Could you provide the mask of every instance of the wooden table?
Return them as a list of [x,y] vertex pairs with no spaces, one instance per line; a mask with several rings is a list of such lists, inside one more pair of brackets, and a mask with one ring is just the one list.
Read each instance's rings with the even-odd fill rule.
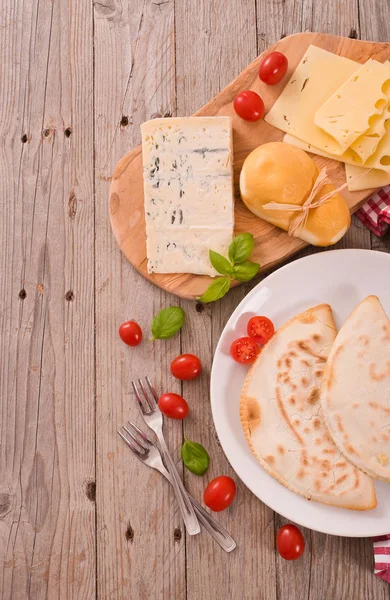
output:
[[[227,600],[382,600],[390,597],[390,588],[373,575],[372,541],[331,537],[306,530],[307,551],[298,563],[284,562],[275,552],[275,530],[284,522],[238,482],[238,497],[233,507],[219,516],[238,542],[238,548],[228,556],[205,534],[187,540],[174,497],[167,483],[132,457],[115,432],[127,418],[139,419],[130,384],[132,378],[151,372],[158,389],[180,392],[191,401],[192,415],[184,424],[170,422],[168,442],[178,461],[182,435],[205,444],[213,458],[208,478],[221,473],[232,473],[216,438],[209,406],[209,369],[216,343],[229,314],[252,286],[237,288],[219,303],[204,308],[186,300],[180,302],[143,280],[122,257],[110,230],[107,207],[110,176],[117,160],[140,140],[139,124],[154,114],[189,115],[222,88],[261,51],[285,34],[313,30],[388,42],[390,33],[390,3],[377,0],[262,0],[98,0],[3,0],[0,10],[1,94],[0,177],[2,212],[1,231],[0,353],[0,596],[1,600],[52,599]],[[178,303],[186,310],[187,324],[181,334],[166,342],[144,343],[136,350],[125,347],[117,335],[119,323],[135,317],[147,333],[152,317],[160,307]],[[169,361],[183,350],[198,353],[207,369],[200,379],[182,386],[169,375]],[[379,240],[356,220],[340,246],[390,250],[389,236]],[[184,471],[185,485],[200,499],[204,480]]]

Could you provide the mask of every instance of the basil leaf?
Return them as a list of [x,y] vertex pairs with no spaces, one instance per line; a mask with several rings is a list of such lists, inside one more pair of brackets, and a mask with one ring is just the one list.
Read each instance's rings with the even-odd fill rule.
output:
[[233,272],[233,276],[237,281],[245,282],[249,281],[254,278],[257,274],[261,265],[253,262],[248,261],[237,265],[235,265]]
[[172,337],[182,326],[184,322],[185,314],[182,308],[173,306],[171,306],[161,310],[154,318],[151,326],[151,330],[153,335],[153,339],[167,339]]
[[230,261],[220,254],[212,250],[209,251],[209,256],[211,264],[217,272],[223,275],[232,275],[233,267]]
[[213,281],[203,295],[197,298],[198,301],[207,303],[215,301],[221,298],[229,291],[230,285],[230,277],[222,277],[224,278],[219,278]]
[[248,233],[243,233],[233,238],[233,239],[229,247],[228,254],[229,258],[232,263],[242,263],[248,259],[254,247],[254,239],[252,234]]
[[184,465],[193,473],[200,476],[204,474],[208,470],[210,459],[209,455],[203,446],[197,442],[193,442],[189,440],[185,440],[181,450],[181,454]]

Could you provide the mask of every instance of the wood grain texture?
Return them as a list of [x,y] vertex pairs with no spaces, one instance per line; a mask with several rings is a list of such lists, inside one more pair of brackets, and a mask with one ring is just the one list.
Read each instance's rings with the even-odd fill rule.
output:
[[[205,480],[225,472],[233,475],[216,437],[209,406],[209,372],[214,349],[227,319],[254,282],[232,290],[221,302],[204,307],[182,300],[187,317],[183,332],[167,342],[147,343],[150,319],[161,307],[177,302],[143,278],[125,261],[112,235],[107,214],[110,177],[119,158],[140,142],[139,123],[153,115],[190,114],[225,87],[260,52],[286,34],[310,30],[354,36],[386,42],[390,39],[389,4],[372,0],[308,0],[226,1],[223,11],[216,0],[199,2],[136,0],[65,1],[3,0],[0,12],[0,201],[3,215],[0,226],[0,572],[0,600],[82,599],[199,600],[218,597],[245,600],[384,600],[390,597],[388,585],[373,575],[372,541],[331,537],[305,530],[307,551],[298,563],[285,563],[274,551],[275,530],[285,522],[259,501],[240,482],[237,503],[218,517],[236,537],[239,547],[228,556],[205,534],[187,540],[173,494],[163,478],[137,462],[118,438],[115,429],[129,417],[141,424],[131,391],[131,379],[147,372],[153,375],[158,390],[182,391],[191,405],[191,416],[185,424],[169,422],[166,431],[169,445],[178,461],[183,434],[206,445],[213,461],[205,479],[184,472],[187,487],[201,500]],[[200,379],[181,385],[169,375],[169,361],[182,351],[196,352],[206,367]],[[390,250],[390,237],[373,237],[356,219],[340,245]],[[137,349],[126,348],[116,335],[119,324],[127,318],[136,318],[144,328],[146,341]]]
[[[257,500],[238,480],[238,499],[226,512],[217,514],[218,520],[226,526],[237,542],[238,549],[228,555],[220,549],[210,537],[203,534],[187,542],[187,600],[228,598],[276,600],[273,512]],[[177,52],[176,68],[178,81],[177,98],[180,114],[189,114],[198,106],[214,95],[246,65],[257,54],[254,4],[247,0],[238,6],[235,0],[228,0],[222,13],[216,0],[206,4],[200,14],[196,7],[181,0],[176,2]],[[184,423],[184,434],[186,438],[202,443],[210,452],[211,464],[208,473],[202,479],[185,470],[185,481],[188,488],[197,498],[201,498],[206,483],[219,474],[235,476],[222,451],[215,430],[211,414],[209,395],[209,374],[216,343],[223,327],[232,309],[244,295],[244,288],[239,288],[231,292],[224,303],[196,308],[193,302],[183,300],[182,305],[186,313],[186,325],[182,334],[182,352],[195,352],[201,359],[204,369],[201,377],[195,381],[183,382],[183,396],[190,402],[191,416]],[[206,64],[209,72],[203,81],[201,69],[194,70],[194,64]],[[232,42],[228,45],[224,43],[227,28]],[[191,48],[194,37],[199,40],[196,49]],[[262,569],[258,568],[258,561],[262,562]]]
[[[236,115],[233,108],[233,101],[239,89],[251,89],[261,94],[267,112],[283,90],[285,82],[275,86],[267,86],[259,81],[258,70],[264,53],[246,67],[233,82],[228,85],[201,109],[195,115],[226,115],[232,118],[234,138],[233,152],[234,158],[234,180],[236,193],[235,210],[235,234],[248,231],[254,235],[255,247],[251,258],[260,264],[264,272],[291,256],[306,245],[302,240],[290,236],[279,228],[273,226],[252,214],[239,199],[238,182],[243,161],[252,150],[265,142],[282,140],[285,134],[262,120],[255,123],[247,123]],[[110,218],[114,234],[122,251],[139,272],[158,286],[184,298],[193,298],[202,294],[212,281],[211,277],[186,274],[149,274],[147,270],[142,158],[142,148],[138,147],[122,158],[114,172],[110,192]],[[318,46],[363,63],[372,55],[385,62],[390,54],[390,45],[368,42],[322,34],[305,33],[286,37],[267,50],[276,49],[287,55],[289,62],[289,73],[293,72],[310,44]],[[345,182],[345,169],[341,162],[312,156],[321,167],[326,166],[331,180],[337,187]],[[344,189],[343,195],[352,211],[356,210],[370,193],[370,189],[351,193]]]
[[[94,214],[93,191],[93,135],[88,121],[93,113],[93,61],[92,16],[90,2],[81,0],[71,8],[57,0],[49,3],[29,2],[3,2],[0,49],[2,70],[0,155],[2,218],[0,253],[2,280],[0,318],[1,369],[0,384],[1,423],[0,482],[2,510],[0,517],[0,595],[2,599],[41,598],[87,599],[95,597],[95,504],[87,495],[88,484],[94,481],[94,463],[93,234]],[[64,129],[72,127],[71,137],[65,136]]]
[[[116,2],[95,5],[95,67],[96,217],[96,375],[97,411],[96,441],[97,463],[97,535],[98,597],[106,600],[137,598],[141,600],[185,599],[185,535],[176,501],[169,485],[159,474],[143,465],[132,455],[116,433],[117,429],[130,418],[142,425],[130,381],[149,374],[158,390],[180,391],[180,385],[169,376],[169,357],[180,353],[180,336],[166,342],[150,342],[150,324],[154,314],[172,301],[168,296],[141,279],[122,256],[113,238],[107,217],[109,178],[118,159],[130,147],[139,142],[139,124],[154,113],[174,112],[175,108],[175,94],[173,28],[173,2],[134,1],[130,3]],[[117,333],[120,322],[134,317],[143,328],[145,339],[139,348],[130,348],[122,343]],[[166,431],[169,447],[179,447],[181,442],[181,426],[177,423]]]

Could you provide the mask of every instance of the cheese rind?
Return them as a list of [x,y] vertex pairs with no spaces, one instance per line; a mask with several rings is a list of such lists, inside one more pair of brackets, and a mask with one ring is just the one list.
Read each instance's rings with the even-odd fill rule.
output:
[[209,249],[226,254],[233,235],[234,211],[232,184],[232,138],[231,119],[227,117],[191,117],[159,119],[146,122],[141,126],[144,173],[144,193],[147,245],[148,271],[159,273],[189,273],[217,275],[209,262]]
[[386,90],[386,85],[390,78],[390,67],[388,63],[381,63],[370,59],[353,74],[349,77],[315,113],[314,123],[334,138],[339,147],[339,152],[333,152],[340,155],[363,134],[370,129],[370,118],[376,115],[381,115],[389,100]]

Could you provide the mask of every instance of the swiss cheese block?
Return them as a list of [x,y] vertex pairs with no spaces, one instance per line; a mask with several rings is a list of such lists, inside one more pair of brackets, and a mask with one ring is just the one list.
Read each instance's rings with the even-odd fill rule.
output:
[[386,171],[375,169],[369,169],[347,164],[345,165],[346,173],[346,177],[349,191],[357,191],[381,187],[385,186],[390,184],[390,174]]
[[[333,137],[339,147],[338,151],[332,153],[341,154],[348,148],[364,133],[370,129],[370,119],[381,114],[388,103],[388,84],[390,80],[390,67],[388,63],[381,63],[370,59],[353,74],[349,77],[315,113],[314,123]],[[321,146],[325,151],[329,149]]]
[[314,123],[314,117],[316,112],[341,85],[360,67],[358,63],[314,46],[310,46],[276,102],[264,118],[268,123],[316,147],[335,154],[340,153],[340,147],[333,137],[324,131]]
[[148,273],[187,273],[216,275],[209,261],[209,248],[226,255],[233,236],[234,212],[232,181],[232,129],[230,117],[187,117],[149,120],[141,125],[144,174],[144,197],[147,243]]

